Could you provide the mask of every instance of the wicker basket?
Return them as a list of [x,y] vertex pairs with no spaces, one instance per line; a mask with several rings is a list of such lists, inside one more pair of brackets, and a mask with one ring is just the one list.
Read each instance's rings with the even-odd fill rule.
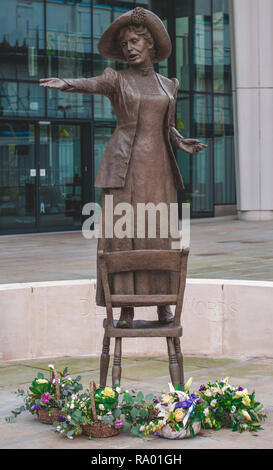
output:
[[96,384],[92,381],[90,384],[90,391],[91,405],[94,421],[92,424],[88,424],[82,425],[83,434],[96,438],[102,438],[111,437],[119,434],[120,430],[115,428],[113,425],[111,426],[98,420],[95,406],[95,402],[94,395],[96,388]]
[[[181,439],[193,437],[191,436],[189,427],[185,428],[183,428],[179,431],[174,431],[171,426],[167,424],[157,431],[157,435],[164,438],[171,439]],[[194,422],[192,425],[195,435],[201,432],[201,423],[199,422]]]
[[[51,424],[51,425],[56,421],[60,414],[61,409],[59,408],[51,408],[50,412],[50,416],[46,410],[42,408],[38,410],[38,417],[41,423],[46,424]],[[58,402],[60,399],[60,387],[57,372],[53,368],[52,376],[55,380],[56,397]]]

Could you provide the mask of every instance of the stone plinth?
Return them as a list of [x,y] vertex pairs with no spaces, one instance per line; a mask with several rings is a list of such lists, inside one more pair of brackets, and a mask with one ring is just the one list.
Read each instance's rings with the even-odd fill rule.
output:
[[[100,355],[103,333],[102,323],[105,316],[105,308],[95,306],[95,296],[96,282],[91,280],[79,280],[75,281],[61,281],[0,285],[0,361],[11,361],[37,359],[54,357],[73,356]],[[273,332],[273,282],[187,279],[182,317],[183,331],[183,350],[185,355],[204,355],[220,357],[242,356],[249,357],[273,357],[273,346],[272,342]],[[165,341],[159,337],[147,341],[145,337],[123,340],[123,355],[161,355],[167,352]],[[135,318],[156,319],[156,308],[136,309]],[[115,313],[115,318],[119,317],[118,309]]]

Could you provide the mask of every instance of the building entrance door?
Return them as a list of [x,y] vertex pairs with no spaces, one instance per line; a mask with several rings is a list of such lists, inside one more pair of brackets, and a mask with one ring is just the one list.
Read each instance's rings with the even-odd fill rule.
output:
[[36,231],[36,177],[35,154],[35,125],[30,123],[21,121],[22,122],[0,122],[0,233],[17,233],[25,231]]
[[38,177],[39,186],[38,226],[40,231],[66,229],[71,229],[80,228],[83,197],[82,159],[81,144],[81,126],[69,124],[52,124],[44,125],[40,124],[39,129],[39,159],[38,157],[39,173]]
[[15,233],[81,229],[82,219],[82,207],[86,199],[90,199],[83,181],[91,180],[89,162],[85,164],[83,159],[88,157],[82,151],[82,147],[87,148],[91,147],[90,141],[91,133],[87,125],[52,123],[5,122],[5,124],[0,124],[0,233]]

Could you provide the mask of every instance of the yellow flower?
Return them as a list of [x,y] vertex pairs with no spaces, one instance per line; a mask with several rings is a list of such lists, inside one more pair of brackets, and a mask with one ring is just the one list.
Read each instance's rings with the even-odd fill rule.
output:
[[211,418],[206,418],[205,423],[207,423],[208,424],[211,429],[212,427],[212,423],[210,419]]
[[248,395],[244,395],[246,396],[243,396],[242,402],[245,406],[250,407],[251,403],[250,399]]
[[185,415],[185,413],[181,408],[177,408],[175,411],[175,418],[176,422],[181,422],[183,419]]
[[37,383],[40,384],[48,383],[48,380],[46,379],[39,379],[38,378]]
[[163,421],[159,421],[156,427],[156,430],[160,430],[164,425]]
[[110,387],[105,387],[104,391],[104,395],[108,397],[114,398],[115,397],[115,393],[113,389]]

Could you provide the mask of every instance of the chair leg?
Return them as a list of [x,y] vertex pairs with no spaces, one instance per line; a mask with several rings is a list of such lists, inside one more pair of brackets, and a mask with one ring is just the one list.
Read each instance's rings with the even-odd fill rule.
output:
[[181,338],[177,337],[175,338],[174,339],[174,343],[177,359],[179,365],[180,371],[180,384],[181,390],[184,390],[184,374],[183,357],[181,349],[180,340],[180,339]]
[[115,340],[115,345],[114,356],[112,372],[112,384],[113,388],[115,386],[117,381],[120,383],[121,377],[121,364],[122,344],[122,338],[117,337]]
[[110,357],[109,353],[110,347],[110,338],[105,335],[104,334],[103,342],[102,353],[100,359],[100,388],[104,388],[106,385],[107,377],[109,366]]
[[178,362],[173,338],[169,337],[166,337],[167,341],[169,360],[169,367],[171,379],[174,386],[180,383],[180,369],[179,364]]

